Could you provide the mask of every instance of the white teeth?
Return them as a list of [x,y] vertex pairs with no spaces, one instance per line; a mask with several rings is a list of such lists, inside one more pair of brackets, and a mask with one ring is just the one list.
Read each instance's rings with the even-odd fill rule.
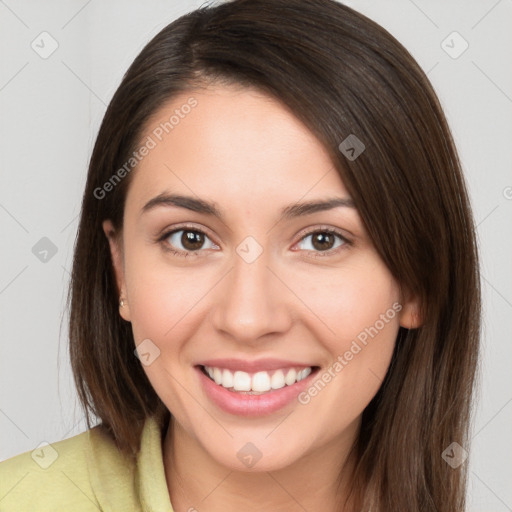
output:
[[285,383],[288,385],[291,385],[296,381],[297,373],[295,370],[296,369],[290,369],[286,375],[285,379]]
[[241,371],[236,371],[234,374],[233,387],[235,391],[251,391],[251,378],[249,374],[245,372]]
[[222,373],[222,381],[221,383],[223,387],[229,388],[233,387],[234,379],[233,374],[229,371],[230,370],[224,369]]
[[221,384],[222,380],[222,371],[218,368],[214,368],[213,375],[214,373],[213,378],[216,384]]
[[299,371],[297,377],[297,381],[298,381],[302,380],[308,376],[311,372],[312,371],[310,367],[309,367]]
[[285,386],[285,381],[284,374],[282,370],[277,370],[273,375],[271,379],[271,388],[274,389],[279,389]]
[[261,392],[269,391],[271,388],[271,380],[269,374],[265,371],[260,371],[253,375],[252,379],[252,383],[251,390]]
[[234,373],[227,369],[204,366],[205,371],[216,384],[235,391],[241,391],[248,392],[252,391],[262,393],[283,388],[285,385],[289,386],[306,378],[312,371],[311,367],[304,368],[297,371],[295,368],[285,369],[279,369],[273,372],[271,376],[268,371],[259,371],[252,375],[243,371],[235,371]]

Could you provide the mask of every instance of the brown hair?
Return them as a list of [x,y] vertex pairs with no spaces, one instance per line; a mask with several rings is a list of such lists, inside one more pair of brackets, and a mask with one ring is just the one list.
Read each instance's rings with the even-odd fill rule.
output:
[[[130,66],[106,111],[91,157],[76,241],[70,290],[70,355],[79,395],[86,412],[96,415],[123,451],[136,453],[145,418],[154,414],[165,420],[169,413],[154,391],[134,353],[132,327],[118,313],[119,298],[107,240],[102,230],[102,220],[111,219],[117,232],[121,232],[126,193],[131,180],[131,173],[100,199],[96,193],[130,157],[144,135],[145,123],[162,105],[178,93],[198,87],[207,80],[253,86],[281,100],[323,143],[352,199],[379,254],[401,286],[420,297],[423,325],[415,330],[400,328],[391,365],[378,393],[365,410],[358,442],[354,486],[362,511],[459,511],[464,509],[466,480],[465,465],[453,470],[442,458],[442,453],[453,441],[467,447],[470,410],[477,364],[480,326],[480,296],[477,253],[472,215],[457,153],[438,99],[424,72],[401,44],[380,26],[353,10],[332,0],[236,0],[216,6],[201,8],[174,21],[154,37]],[[348,159],[337,147],[351,133],[364,142],[365,150],[357,159]]]

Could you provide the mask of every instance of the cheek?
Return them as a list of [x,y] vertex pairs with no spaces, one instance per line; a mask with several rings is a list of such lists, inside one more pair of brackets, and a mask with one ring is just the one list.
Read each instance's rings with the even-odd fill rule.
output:
[[[326,416],[332,419],[332,429],[340,428],[340,421],[343,425],[359,416],[381,386],[392,356],[399,327],[399,318],[401,307],[399,286],[385,266],[375,254],[371,253],[368,257],[360,260],[355,264],[321,274],[318,272],[308,277],[310,281],[308,306],[319,316],[308,315],[308,329],[314,331],[328,353],[328,358],[315,383],[302,398],[304,405],[313,401],[320,418]],[[309,284],[303,280],[303,292],[307,290]],[[333,414],[341,408],[345,411],[343,415]]]
[[[209,293],[214,289],[219,280],[218,271],[208,266],[194,265],[184,258],[180,259],[174,256],[167,256],[163,251],[134,242],[132,247],[127,247],[127,257],[125,263],[131,322],[136,345],[147,338],[151,340],[160,348],[159,367],[171,368],[176,372],[180,366],[186,367],[190,363],[188,354],[185,350],[188,340],[192,339],[196,330],[200,328],[208,308]],[[156,369],[148,366],[145,370],[152,376]]]
[[132,325],[136,338],[147,337],[159,340],[173,336],[173,331],[182,331],[195,306],[204,294],[203,285],[198,285],[192,275],[194,269],[175,269],[165,268],[161,269],[157,266],[145,265],[141,268],[132,270],[132,277],[128,285],[130,293],[130,309]]
[[195,423],[187,416],[195,410],[190,408],[189,395],[182,389],[191,389],[190,376],[186,371],[190,363],[185,350],[188,341],[194,337],[194,332],[200,323],[201,308],[197,306],[209,288],[205,284],[205,275],[192,268],[180,267],[173,268],[160,258],[160,261],[140,258],[131,262],[126,261],[132,330],[136,345],[147,339],[151,340],[158,348],[158,355],[154,362],[142,367],[156,392],[171,411],[179,417],[182,422],[189,425]]
[[365,334],[369,337],[368,330],[376,337],[374,326],[381,337],[394,339],[399,323],[398,313],[401,308],[399,304],[400,296],[399,287],[391,274],[373,251],[364,258],[359,258],[357,262],[330,269],[321,269],[304,275],[301,279],[300,293],[307,298],[304,302],[314,314],[309,315],[309,327],[324,325],[322,331],[316,329],[319,337],[328,348],[331,355],[342,353],[350,347],[351,341],[359,338],[364,342]]
[[[316,274],[315,293],[310,296],[316,302],[312,307],[323,313],[319,315],[332,332],[320,338],[329,355],[329,360],[316,379],[300,398],[300,402],[306,406],[306,410],[314,410],[320,421],[328,425],[323,434],[327,438],[357,419],[380,388],[392,356],[399,327],[399,316],[401,308],[399,287],[383,263],[373,254],[357,264],[328,274],[323,278]],[[310,328],[316,323],[311,321]],[[322,288],[326,293],[320,294]]]

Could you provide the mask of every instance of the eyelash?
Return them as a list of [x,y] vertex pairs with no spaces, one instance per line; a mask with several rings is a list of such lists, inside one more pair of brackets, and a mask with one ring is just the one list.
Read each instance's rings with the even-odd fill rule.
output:
[[[196,251],[182,251],[171,248],[166,241],[171,235],[181,231],[188,231],[196,233],[200,233],[209,238],[207,234],[202,230],[198,228],[190,226],[180,226],[166,232],[157,238],[157,242],[161,243],[164,249],[175,256],[182,257],[187,257],[190,255],[198,256],[201,249]],[[309,236],[321,233],[326,233],[334,235],[340,238],[343,243],[342,245],[336,248],[325,251],[315,251],[307,250],[307,252],[311,252],[313,258],[331,256],[336,254],[346,246],[351,246],[352,242],[335,229],[325,227],[327,228],[319,228],[305,233],[300,239],[298,243],[300,242]]]

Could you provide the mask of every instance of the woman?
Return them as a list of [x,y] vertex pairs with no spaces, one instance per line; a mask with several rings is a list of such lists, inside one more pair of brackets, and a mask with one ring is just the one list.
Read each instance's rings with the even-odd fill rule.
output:
[[107,109],[91,159],[76,243],[70,295],[70,339],[71,359],[79,394],[87,413],[98,417],[100,425],[70,439],[2,463],[2,505],[5,510],[210,510],[463,511],[466,491],[464,458],[479,339],[480,293],[473,221],[457,154],[442,110],[427,78],[406,50],[381,27],[347,7],[330,0],[237,0],[192,12],[167,26],[144,48],[129,69]]

